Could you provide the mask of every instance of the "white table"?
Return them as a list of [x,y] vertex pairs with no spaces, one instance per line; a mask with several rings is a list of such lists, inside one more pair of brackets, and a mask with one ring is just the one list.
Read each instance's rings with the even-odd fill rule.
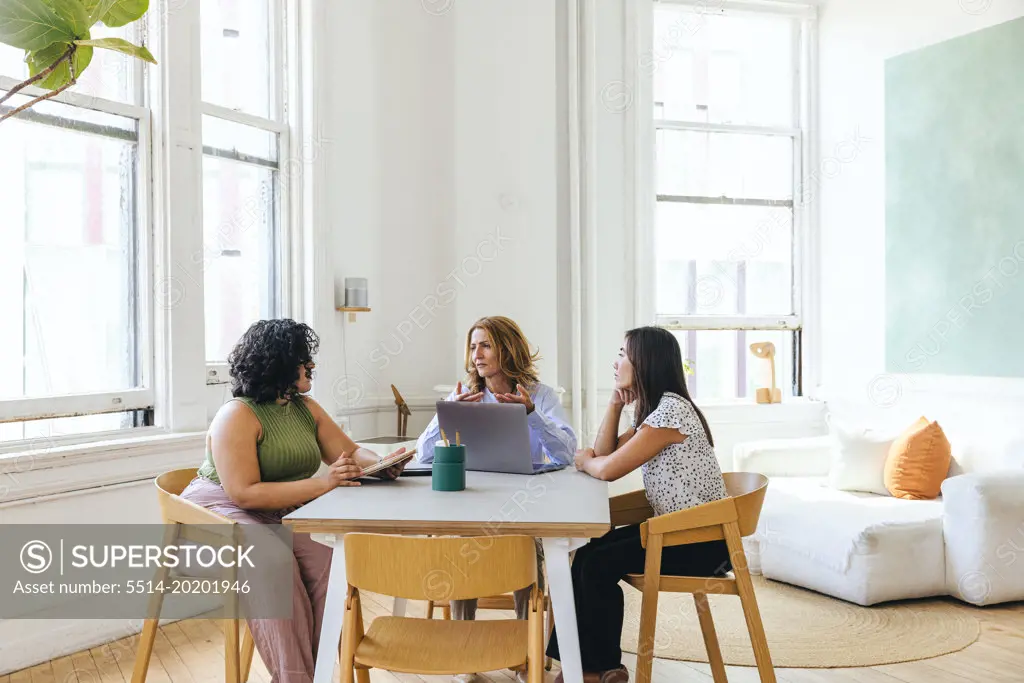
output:
[[[610,528],[607,484],[570,468],[556,472],[530,476],[467,471],[467,489],[459,492],[434,492],[429,476],[402,477],[394,481],[370,481],[359,487],[340,487],[307,504],[283,519],[296,532],[310,533],[317,540],[333,547],[332,563],[314,679],[314,683],[331,683],[341,634],[344,602],[347,585],[344,554],[344,533],[363,532],[411,535],[444,535],[477,536],[523,534],[542,539],[564,678],[567,683],[583,682],[569,559],[569,553],[591,538],[605,534]],[[395,615],[405,614],[405,600],[395,599]]]

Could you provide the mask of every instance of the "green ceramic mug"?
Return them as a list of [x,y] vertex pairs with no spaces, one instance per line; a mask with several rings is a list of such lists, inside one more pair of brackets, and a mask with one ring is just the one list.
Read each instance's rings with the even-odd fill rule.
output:
[[432,468],[432,489],[438,491],[460,491],[465,489],[465,445],[456,446],[435,446]]
[[434,449],[434,463],[465,463],[466,445],[456,445],[444,446],[442,441]]

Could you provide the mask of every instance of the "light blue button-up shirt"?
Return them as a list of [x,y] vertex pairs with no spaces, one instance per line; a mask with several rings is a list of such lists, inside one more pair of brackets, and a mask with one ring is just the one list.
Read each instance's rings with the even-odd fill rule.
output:
[[[568,421],[557,394],[551,387],[538,383],[530,393],[535,409],[527,417],[530,435],[532,461],[536,464],[552,463],[571,464],[574,459],[577,442],[576,434]],[[440,438],[440,429],[436,413],[432,420],[417,441],[418,452],[416,458],[419,462],[428,463],[433,462],[435,442]],[[484,387],[481,403],[497,403],[496,396]],[[446,398],[447,402],[455,399],[456,394],[454,390]]]

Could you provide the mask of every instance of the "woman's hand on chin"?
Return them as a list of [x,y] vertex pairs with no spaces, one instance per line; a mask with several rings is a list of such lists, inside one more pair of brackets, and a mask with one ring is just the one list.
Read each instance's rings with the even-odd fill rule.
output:
[[630,389],[622,388],[617,388],[613,390],[610,400],[610,403],[615,406],[622,407],[635,401],[636,397],[635,393]]

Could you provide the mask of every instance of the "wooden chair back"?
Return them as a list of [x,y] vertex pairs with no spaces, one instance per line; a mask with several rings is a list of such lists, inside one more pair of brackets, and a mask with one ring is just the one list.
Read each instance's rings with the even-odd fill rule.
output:
[[487,597],[509,592],[534,584],[537,580],[536,551],[533,539],[527,536],[432,538],[404,537],[364,533],[349,533],[344,538],[347,582],[358,589],[401,598],[430,601],[455,600]]
[[738,519],[738,524],[741,536],[745,537],[753,534],[756,530],[768,485],[768,479],[764,474],[752,472],[728,472],[723,474],[726,490],[730,497],[735,501]]
[[232,520],[179,496],[197,474],[197,468],[185,468],[164,473],[158,476],[155,481],[161,513],[165,524],[174,524],[174,541],[187,541],[217,547],[236,544],[241,532]]
[[747,472],[726,472],[723,476],[728,497],[724,499],[649,519],[641,527],[642,544],[646,547],[648,533],[664,534],[663,546],[682,545],[724,539],[725,535],[723,524],[736,521],[741,538],[753,534],[756,530],[769,479],[763,474]]
[[408,420],[411,415],[411,410],[406,402],[393,383],[391,387],[395,399],[395,403],[397,407],[397,429],[396,434],[403,438],[407,436]]

